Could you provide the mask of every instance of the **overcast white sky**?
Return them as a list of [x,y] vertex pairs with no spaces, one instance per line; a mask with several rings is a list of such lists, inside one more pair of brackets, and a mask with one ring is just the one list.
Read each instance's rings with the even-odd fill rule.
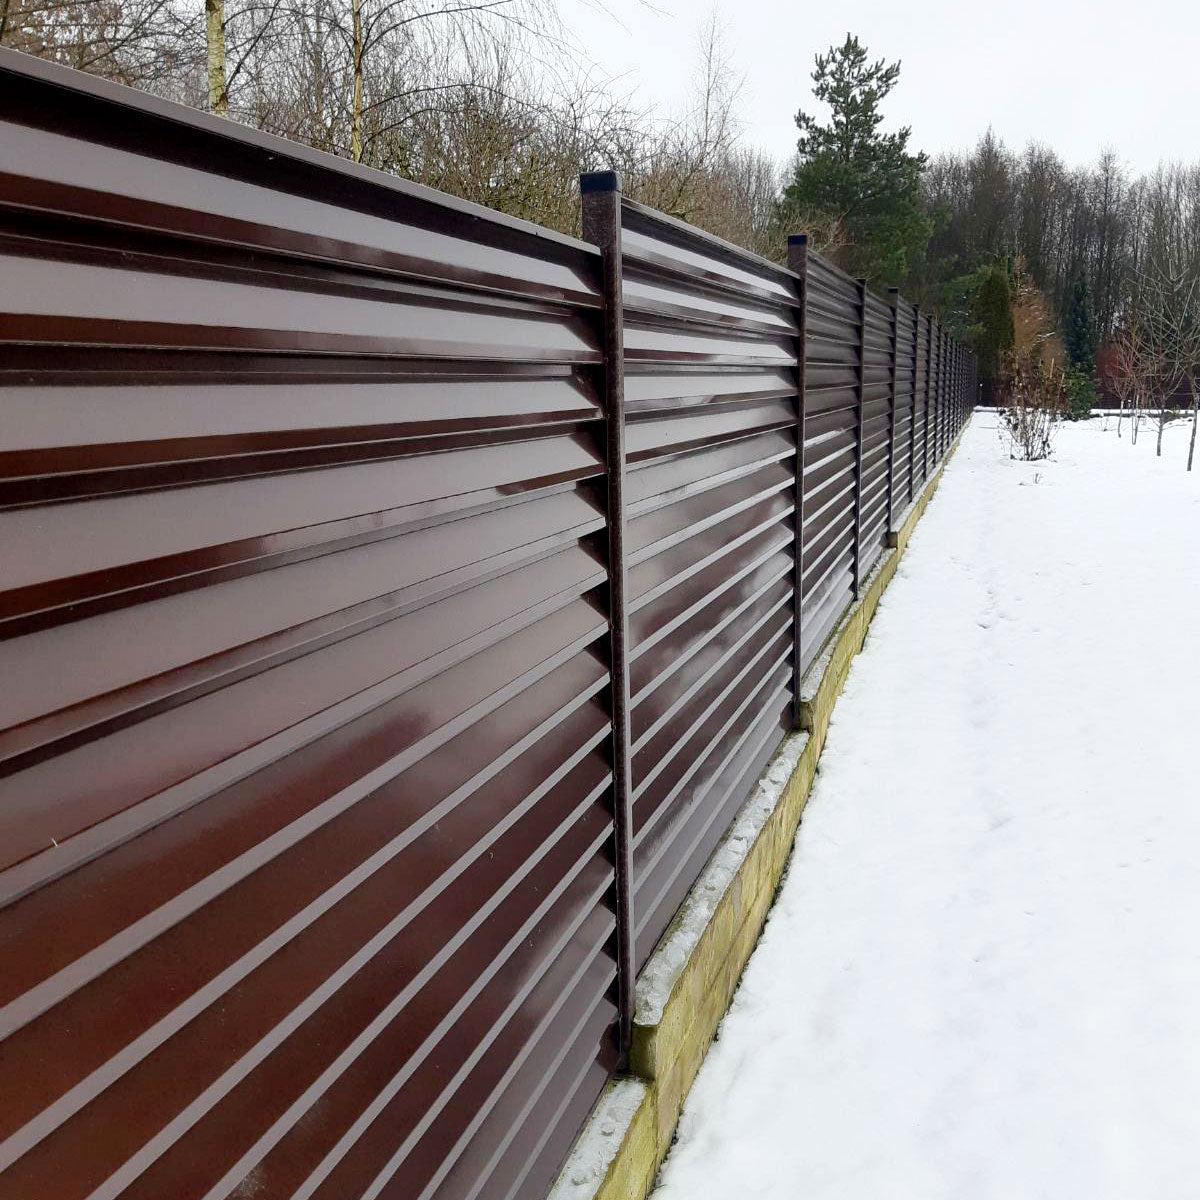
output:
[[698,28],[713,7],[725,25],[735,66],[747,78],[740,109],[747,141],[782,159],[795,147],[794,112],[811,101],[812,56],[853,31],[875,57],[903,60],[901,80],[886,104],[890,124],[911,124],[913,148],[933,152],[970,146],[989,124],[1010,144],[1023,145],[1031,136],[1052,146],[1072,165],[1089,162],[1108,145],[1134,170],[1150,169],[1161,159],[1200,160],[1200,1],[1191,0],[850,0],[840,4],[822,0],[654,0],[560,0],[560,12],[593,62],[645,100],[676,110],[690,87]]

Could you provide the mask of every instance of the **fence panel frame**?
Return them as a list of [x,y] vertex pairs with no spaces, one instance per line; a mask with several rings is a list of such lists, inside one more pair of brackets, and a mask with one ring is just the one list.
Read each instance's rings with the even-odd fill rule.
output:
[[583,236],[602,250],[602,339],[606,442],[607,556],[610,641],[610,686],[612,729],[613,805],[616,908],[619,1049],[623,1062],[627,1061],[632,1043],[634,998],[633,931],[636,925],[632,894],[632,811],[630,710],[625,487],[626,475],[624,372],[624,323],[621,204],[621,181],[618,172],[605,170],[580,175]]

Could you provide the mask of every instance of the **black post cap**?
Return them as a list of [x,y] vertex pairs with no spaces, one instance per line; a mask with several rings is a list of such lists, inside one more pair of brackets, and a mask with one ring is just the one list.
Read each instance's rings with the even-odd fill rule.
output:
[[580,174],[580,189],[582,194],[589,194],[621,191],[621,180],[619,172],[612,170],[597,170]]

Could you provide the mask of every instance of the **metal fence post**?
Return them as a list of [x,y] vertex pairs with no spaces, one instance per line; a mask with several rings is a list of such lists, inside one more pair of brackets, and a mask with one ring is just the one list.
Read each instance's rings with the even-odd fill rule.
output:
[[788,236],[787,266],[798,276],[799,303],[798,330],[795,340],[797,361],[796,376],[796,389],[794,529],[793,553],[794,557],[794,646],[793,723],[798,728],[800,724],[802,669],[803,575],[804,536],[803,502],[804,496],[805,422],[806,415],[805,384],[808,242],[806,233]]
[[891,311],[890,342],[889,420],[886,513],[886,528],[889,533],[893,528],[895,480],[897,388],[898,358],[898,322],[899,288],[893,287],[888,289],[888,298]]
[[634,998],[634,919],[632,895],[632,791],[631,778],[628,620],[626,587],[625,522],[625,435],[621,189],[620,176],[613,170],[584,173],[580,178],[584,238],[600,247],[602,255],[602,339],[606,444],[606,497],[610,643],[615,898],[616,920],[619,1040],[623,1060],[631,1047]]
[[867,291],[867,280],[860,277],[857,281],[858,295],[858,366],[855,415],[856,423],[853,529],[853,569],[852,582],[854,599],[859,597],[862,583],[861,566],[862,551],[861,526],[863,471],[864,428],[865,356],[866,351],[865,338]]

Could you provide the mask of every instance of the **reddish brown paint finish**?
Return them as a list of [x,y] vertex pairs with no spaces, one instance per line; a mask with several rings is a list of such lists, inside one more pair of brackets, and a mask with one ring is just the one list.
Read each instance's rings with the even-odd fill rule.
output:
[[615,992],[604,564],[592,541],[603,530],[598,259],[593,248],[161,103],[6,54],[0,64],[0,404],[0,674],[0,1030],[0,1197],[197,1197],[253,1187],[258,1196],[319,1195],[540,1196],[614,1064]]
[[888,521],[932,470],[969,410],[974,366],[902,300],[894,311],[814,254],[801,277],[616,195],[611,206],[618,261],[605,277],[596,247],[176,106],[0,51],[0,722],[0,1200],[232,1196],[540,1200],[588,1111],[619,1063],[635,968],[645,960],[792,721],[796,685],[880,548]]

